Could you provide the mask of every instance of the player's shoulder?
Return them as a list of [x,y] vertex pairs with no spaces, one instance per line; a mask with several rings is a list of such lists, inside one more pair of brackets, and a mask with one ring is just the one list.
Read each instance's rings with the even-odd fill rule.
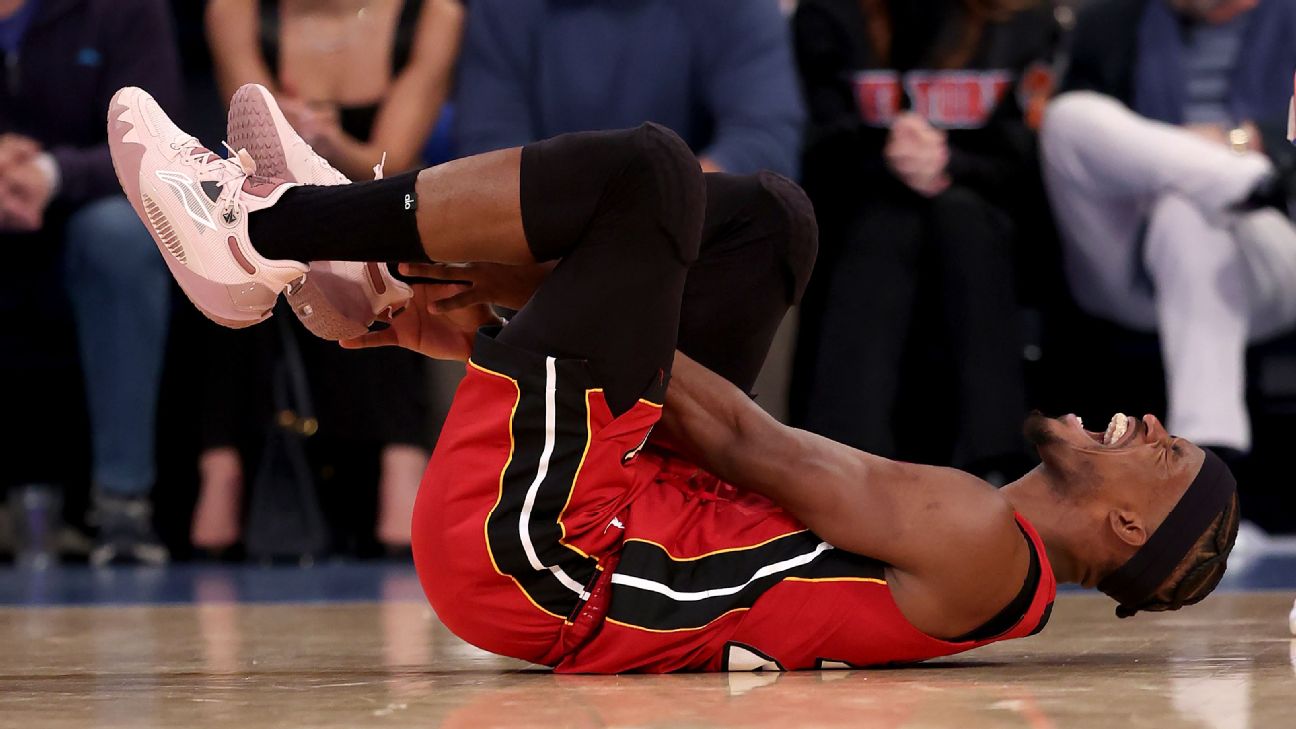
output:
[[1018,525],[1013,507],[994,487],[972,475],[950,469],[947,480],[950,497],[956,504],[947,517],[931,528],[932,548],[921,570],[911,572],[893,593],[906,618],[922,631],[935,637],[948,638],[969,633],[991,619],[1020,592],[1029,572],[1030,546]]
[[947,468],[941,475],[941,487],[938,496],[953,508],[943,510],[946,518],[941,520],[942,533],[936,536],[941,540],[940,563],[932,565],[934,575],[962,574],[1001,570],[1006,564],[1025,564],[1028,546],[1017,523],[1015,508],[998,489],[986,481],[962,470]]

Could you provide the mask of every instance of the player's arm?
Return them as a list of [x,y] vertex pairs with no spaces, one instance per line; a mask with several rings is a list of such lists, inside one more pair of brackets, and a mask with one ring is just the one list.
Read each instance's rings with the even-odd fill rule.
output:
[[[834,547],[884,561],[893,567],[889,578],[902,611],[923,630],[948,637],[972,630],[1012,600],[1024,580],[1029,556],[1008,504],[982,481],[957,470],[902,463],[864,453],[822,437],[778,423],[727,381],[677,352],[662,420],[668,434],[700,465],[726,481],[773,499]],[[1007,579],[986,580],[993,573]]]

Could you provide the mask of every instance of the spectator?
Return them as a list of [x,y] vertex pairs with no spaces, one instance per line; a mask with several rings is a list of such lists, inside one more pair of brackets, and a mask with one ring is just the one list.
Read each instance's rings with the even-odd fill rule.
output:
[[566,132],[631,127],[650,120],[673,129],[693,148],[706,170],[750,174],[765,168],[794,177],[803,119],[785,25],[776,0],[637,0],[611,3],[598,0],[474,0],[470,4],[456,103],[458,140],[462,154],[471,154],[520,145]]
[[1247,452],[1252,441],[1244,394],[1244,358],[1247,343],[1273,334],[1296,323],[1296,276],[1285,276],[1281,258],[1259,263],[1257,270],[1280,275],[1274,286],[1262,287],[1245,272],[1259,260],[1244,253],[1296,251],[1296,236],[1285,219],[1273,209],[1234,215],[1228,208],[1249,209],[1266,199],[1284,203],[1278,170],[1290,167],[1291,147],[1284,138],[1293,69],[1296,65],[1296,4],[1282,0],[1101,0],[1079,11],[1073,39],[1073,54],[1063,93],[1048,108],[1042,133],[1045,176],[1063,238],[1066,270],[1075,300],[1089,313],[1137,329],[1158,331],[1167,375],[1169,430],[1200,443]]
[[385,153],[388,173],[420,167],[420,153],[448,95],[459,47],[463,10],[458,0],[387,0],[316,3],[234,0],[210,0],[207,13],[209,42],[214,58],[219,88],[227,99],[242,83],[259,82],[272,90],[289,121],[312,147],[351,179],[367,179]]
[[1050,57],[1056,33],[1050,13],[1029,3],[974,0],[802,0],[794,19],[796,52],[812,118],[807,144],[804,180],[821,222],[821,261],[803,309],[792,417],[804,427],[871,453],[910,458],[895,435],[897,393],[905,384],[903,361],[915,344],[942,338],[955,374],[948,412],[929,412],[927,420],[953,420],[953,464],[981,475],[1007,477],[1026,466],[1019,433],[1025,407],[1020,324],[1014,290],[1014,248],[1021,237],[1020,216],[1038,185],[1034,136],[1023,117],[1020,92]]
[[[0,49],[5,55],[5,79],[0,91],[0,219],[6,253],[22,258],[14,264],[23,271],[5,303],[11,314],[52,305],[49,290],[34,290],[27,281],[43,281],[57,267],[75,320],[91,427],[94,512],[100,530],[92,558],[96,565],[118,560],[160,563],[168,559],[152,528],[150,494],[155,484],[155,411],[168,323],[170,283],[163,259],[121,192],[108,153],[105,118],[110,97],[118,88],[132,84],[146,88],[163,104],[179,104],[179,70],[167,8],[163,0],[0,0]],[[40,357],[38,351],[54,340],[52,332],[35,332],[13,350],[14,361]],[[69,432],[40,432],[40,438],[66,442]],[[48,384],[66,390],[69,382]]]
[[[449,90],[460,39],[463,10],[457,0],[390,0],[320,3],[232,0],[211,0],[207,13],[207,30],[221,92],[227,99],[243,83],[258,82],[273,90],[289,121],[322,156],[349,177],[366,180],[385,153],[387,173],[415,168]],[[303,335],[300,342],[318,410],[320,427],[311,451],[315,473],[326,482],[322,491],[340,501],[330,512],[344,519],[353,518],[357,483],[377,478],[378,512],[375,534],[349,541],[362,554],[373,537],[389,549],[408,549],[413,501],[427,461],[429,441],[426,370],[422,358],[404,351],[344,352],[333,343]],[[190,536],[196,547],[220,552],[238,541],[243,468],[236,446],[243,435],[227,411],[221,419],[228,426],[209,429],[210,446],[202,456],[200,495]],[[240,371],[218,387],[223,410],[238,400],[253,369],[247,361],[233,364]],[[276,342],[252,342],[253,357],[269,355]],[[361,383],[338,388],[332,382]]]

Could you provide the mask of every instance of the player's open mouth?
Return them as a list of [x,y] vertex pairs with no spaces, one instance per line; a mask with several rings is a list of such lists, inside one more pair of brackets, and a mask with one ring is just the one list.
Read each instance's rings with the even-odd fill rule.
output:
[[1125,446],[1135,438],[1138,430],[1136,419],[1123,413],[1115,413],[1109,422],[1105,431],[1097,432],[1084,429],[1083,421],[1079,416],[1073,415],[1066,416],[1066,421],[1078,429],[1097,444],[1109,448],[1117,448]]

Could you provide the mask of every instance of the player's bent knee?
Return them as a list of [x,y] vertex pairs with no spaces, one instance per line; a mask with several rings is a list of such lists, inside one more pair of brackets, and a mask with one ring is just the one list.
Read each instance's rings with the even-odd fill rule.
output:
[[[682,262],[691,263],[697,257],[701,226],[705,210],[705,182],[699,163],[688,145],[672,130],[654,123],[644,123],[628,133],[633,154],[622,174],[628,188],[643,194],[641,212],[647,219],[644,224],[661,226],[674,244],[674,251]],[[656,237],[644,237],[645,242]]]
[[769,171],[763,171],[757,174],[757,180],[768,198],[761,214],[777,217],[775,224],[780,232],[778,243],[781,257],[786,270],[790,304],[799,303],[813,270],[818,250],[818,227],[812,203],[804,191],[790,179]]

